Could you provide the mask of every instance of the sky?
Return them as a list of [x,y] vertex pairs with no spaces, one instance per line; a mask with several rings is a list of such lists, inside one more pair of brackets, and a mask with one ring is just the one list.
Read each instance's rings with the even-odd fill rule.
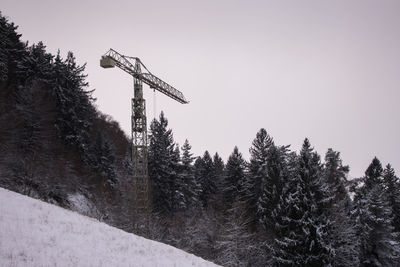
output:
[[299,151],[306,136],[323,159],[328,147],[340,152],[344,164],[350,165],[350,177],[361,177],[375,155],[385,164],[390,163],[400,175],[400,15],[400,0],[346,0],[324,1],[314,0],[294,1],[221,0],[185,1],[102,1],[0,0],[1,13],[18,26],[23,40],[33,43],[43,41],[49,52],[56,53],[59,48],[64,58],[68,51],[72,51],[81,65],[85,63],[90,89],[95,89],[96,104],[102,112],[111,115],[130,136],[130,100],[133,96],[133,78],[119,69],[104,69],[99,66],[99,58],[111,48],[125,55],[139,57],[151,72],[181,91],[191,103],[183,105],[144,86],[144,95],[146,99],[148,123],[163,110],[173,131],[175,141],[181,145],[188,138],[195,156],[202,155],[206,149],[213,155],[217,151],[226,162],[234,147],[238,146],[244,157],[249,160],[249,148],[258,131],[264,127],[277,145],[291,145],[292,151]]

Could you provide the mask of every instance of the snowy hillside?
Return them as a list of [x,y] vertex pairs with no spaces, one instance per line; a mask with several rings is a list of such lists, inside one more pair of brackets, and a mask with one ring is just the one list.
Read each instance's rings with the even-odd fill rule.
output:
[[164,244],[146,239],[109,226],[98,221],[61,208],[0,188],[0,266],[217,266],[193,255]]

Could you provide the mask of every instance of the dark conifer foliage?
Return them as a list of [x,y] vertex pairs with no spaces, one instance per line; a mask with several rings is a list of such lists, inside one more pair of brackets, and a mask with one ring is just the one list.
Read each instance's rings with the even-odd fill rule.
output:
[[225,174],[225,164],[221,157],[219,156],[218,152],[216,152],[213,157],[213,178],[215,186],[215,191],[213,195],[211,197],[209,201],[213,206],[213,208],[219,212],[224,209],[224,203],[222,198],[223,182],[224,184]]
[[201,191],[199,195],[200,200],[202,203],[203,207],[207,207],[209,202],[211,198],[217,191],[217,186],[216,182],[214,165],[211,157],[208,151],[205,151],[203,157],[200,159],[196,160],[195,164],[195,168],[196,178],[201,188]]
[[225,173],[225,164],[224,162],[217,152],[216,152],[213,157],[213,164],[215,181],[216,187],[216,191],[219,192],[220,192],[224,177]]
[[245,161],[242,156],[237,147],[235,147],[232,153],[229,157],[226,166],[226,172],[224,181],[223,186],[222,195],[223,193],[223,201],[227,209],[231,208],[233,203],[236,201],[238,201],[241,195],[240,194],[242,191],[242,187],[244,183],[245,175]]
[[204,162],[202,158],[202,157],[199,156],[195,159],[193,168],[195,181],[198,186],[198,192],[197,196],[200,204],[203,206],[203,195],[204,197],[203,190],[203,185],[202,187],[203,181],[203,174],[205,173],[204,166]]
[[366,187],[369,188],[370,188],[376,185],[377,184],[381,184],[383,179],[382,174],[383,174],[383,170],[381,162],[375,156],[374,158],[369,166],[365,172],[365,177],[364,182]]
[[93,163],[95,167],[99,172],[101,176],[105,177],[106,181],[113,186],[116,182],[116,173],[114,167],[115,156],[113,154],[113,150],[108,140],[102,133],[98,133],[94,146],[93,151],[96,158],[94,160],[95,162]]
[[393,212],[387,195],[386,195],[382,177],[383,171],[380,161],[375,157],[367,169],[363,178],[364,185],[357,189],[354,199],[354,205],[353,216],[355,218],[360,247],[359,252],[359,259],[361,266],[394,266],[398,265],[400,252],[397,241],[397,234],[394,230],[393,223]]
[[259,199],[257,213],[260,223],[267,229],[273,230],[275,227],[277,219],[276,216],[276,210],[280,204],[281,198],[283,191],[283,187],[287,182],[289,175],[286,162],[287,160],[287,154],[286,147],[277,147],[272,144],[268,152],[268,158],[266,166],[266,175],[263,182],[262,193]]
[[257,213],[259,205],[259,200],[262,194],[262,189],[264,186],[264,182],[266,175],[266,169],[268,157],[269,150],[272,145],[273,147],[273,140],[268,134],[266,130],[262,128],[256,135],[256,137],[253,141],[250,150],[250,160],[248,170],[249,174],[243,188],[244,194],[244,200],[247,204],[248,215],[251,220],[250,224],[254,228],[256,224],[259,220]]
[[328,242],[331,244],[334,251],[333,266],[358,266],[358,239],[354,223],[353,222],[350,217],[351,207],[351,200],[347,192],[345,185],[347,181],[347,175],[349,171],[349,167],[342,164],[342,160],[340,157],[340,153],[329,148],[325,155],[325,162],[323,170],[323,178],[326,191],[330,198],[327,204],[327,217],[331,223],[331,227],[328,232]]
[[186,139],[182,148],[182,170],[181,174],[183,178],[183,193],[185,201],[187,208],[197,207],[199,203],[199,195],[201,191],[200,187],[196,180],[195,176],[195,172],[193,164],[194,158],[191,152],[191,146],[188,140]]
[[188,199],[186,195],[187,192],[186,187],[186,180],[184,176],[183,175],[183,165],[181,161],[180,151],[178,143],[177,145],[176,143],[175,148],[172,157],[172,178],[174,181],[174,195],[173,204],[174,202],[173,209],[175,211],[183,211],[187,209],[188,207]]
[[[45,45],[41,42],[30,46],[20,41],[20,35],[16,31],[16,27],[0,14],[0,129],[0,149],[2,153],[0,160],[0,186],[67,207],[74,209],[91,216],[106,217],[110,223],[120,223],[128,217],[127,213],[120,213],[114,205],[117,200],[121,201],[131,186],[126,184],[126,176],[130,171],[121,163],[128,149],[129,141],[116,123],[102,115],[94,106],[90,91],[86,90],[88,86],[84,72],[85,65],[79,67],[71,51],[64,60],[59,53],[55,56],[47,52]],[[76,202],[77,198],[86,202],[83,206]]]
[[149,175],[151,179],[153,200],[153,207],[155,211],[164,214],[166,214],[174,211],[174,202],[176,185],[175,182],[176,173],[174,168],[178,163],[178,158],[174,151],[175,147],[172,132],[168,127],[168,121],[165,117],[163,111],[160,115],[159,120],[153,120],[150,126],[149,151],[148,161],[149,167]]
[[82,74],[86,65],[80,66],[76,64],[74,55],[70,52],[69,52],[65,61],[62,61],[58,52],[54,62],[55,67],[54,72],[52,88],[53,88],[52,93],[56,100],[57,113],[56,126],[60,136],[68,145],[72,145],[76,147],[85,154],[87,151],[89,140],[89,132],[91,124],[95,115],[95,111],[91,103],[92,100],[90,92],[84,90],[89,84],[85,81],[86,75]]
[[383,178],[385,191],[389,201],[389,203],[392,209],[393,215],[393,223],[394,231],[397,233],[398,237],[398,241],[400,241],[400,181],[398,177],[396,175],[394,170],[389,163],[388,163],[383,172]]
[[285,190],[283,204],[279,213],[281,215],[278,224],[278,235],[276,239],[276,245],[274,253],[274,258],[277,265],[304,266],[327,266],[332,264],[332,252],[330,244],[327,244],[327,231],[329,227],[329,222],[324,215],[324,208],[327,197],[324,195],[320,178],[321,172],[321,168],[319,156],[313,150],[307,138],[305,139],[303,146],[298,159],[297,174],[291,181],[289,186]]
[[16,31],[18,27],[11,23],[0,13],[0,77],[0,81],[9,85],[13,84],[13,85],[17,84],[20,77],[17,75],[19,66],[18,65],[26,55],[26,44],[20,41],[21,34]]

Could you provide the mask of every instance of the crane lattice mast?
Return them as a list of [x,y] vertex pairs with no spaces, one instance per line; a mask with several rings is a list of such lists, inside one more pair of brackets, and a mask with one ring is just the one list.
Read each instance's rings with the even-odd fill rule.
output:
[[[132,133],[132,156],[133,176],[136,190],[135,195],[135,209],[137,213],[148,212],[149,201],[148,188],[149,183],[148,172],[147,127],[145,100],[143,97],[143,82],[151,87],[150,88],[158,91],[183,104],[189,103],[181,92],[151,73],[141,61],[138,57],[125,56],[111,49],[103,55],[100,61],[100,66],[104,68],[111,68],[116,66],[134,77],[134,97],[131,102],[132,110],[131,121]],[[142,67],[146,71],[142,73]]]

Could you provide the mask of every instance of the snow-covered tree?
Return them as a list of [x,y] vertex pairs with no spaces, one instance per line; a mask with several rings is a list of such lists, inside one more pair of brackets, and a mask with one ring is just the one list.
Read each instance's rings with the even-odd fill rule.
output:
[[82,153],[84,159],[87,160],[88,156],[89,133],[93,118],[95,117],[95,111],[91,103],[92,99],[91,95],[92,91],[84,91],[88,84],[85,80],[87,76],[83,73],[86,65],[81,66],[77,65],[76,60],[72,52],[69,52],[66,59],[62,60],[59,51],[54,60],[54,66],[50,85],[53,98],[54,96],[57,111],[56,126],[60,138],[62,138],[67,145],[71,145],[77,147]]
[[201,160],[196,160],[195,164],[195,168],[196,178],[201,188],[201,191],[199,197],[203,205],[203,207],[207,207],[208,203],[210,199],[217,191],[217,184],[216,186],[214,167],[212,159],[208,151],[205,152]]
[[351,207],[351,200],[346,190],[345,185],[346,178],[350,168],[346,165],[343,165],[340,156],[340,152],[337,152],[329,148],[325,156],[325,162],[323,170],[323,177],[325,185],[325,189],[330,198],[327,208],[327,216],[331,223],[331,227],[329,232],[327,241],[330,243],[334,252],[333,266],[358,266],[358,239],[356,230],[353,222],[350,217]]
[[385,190],[393,213],[393,223],[394,231],[397,232],[399,239],[398,239],[400,242],[400,181],[398,177],[396,175],[394,170],[389,163],[387,165],[384,170],[383,174],[383,178]]
[[242,186],[244,182],[245,176],[245,162],[241,154],[235,145],[233,152],[229,157],[226,166],[226,171],[225,178],[223,184],[222,191],[223,197],[223,201],[226,208],[231,208],[231,206],[235,201],[239,200],[239,195],[242,190]]
[[357,189],[354,201],[354,206],[353,215],[356,221],[357,233],[359,237],[360,250],[359,251],[359,258],[361,266],[396,266],[400,264],[399,257],[399,245],[396,241],[397,237],[393,227],[393,212],[384,188],[382,175],[383,171],[380,161],[375,157],[367,169],[363,180],[364,184]]
[[220,193],[222,184],[224,179],[225,171],[225,166],[224,162],[217,152],[216,152],[213,157],[213,158],[214,178],[217,190],[215,191],[219,194]]
[[188,206],[188,202],[187,198],[185,194],[187,189],[186,190],[187,185],[185,179],[183,175],[183,166],[181,161],[179,145],[176,143],[174,151],[172,155],[172,168],[171,166],[172,171],[171,175],[173,180],[173,189],[174,193],[173,198],[173,211],[181,211],[186,210]]
[[116,181],[116,173],[114,165],[115,157],[110,143],[107,139],[102,133],[98,133],[96,140],[94,149],[95,161],[95,167],[99,172],[102,177],[106,179],[107,182],[111,185],[115,185]]
[[165,117],[162,111],[158,120],[153,120],[150,126],[149,145],[149,153],[148,157],[149,175],[151,180],[153,199],[153,207],[155,211],[165,214],[169,213],[173,211],[175,190],[174,177],[175,172],[173,169],[175,165],[174,160],[174,153],[175,145],[173,139],[172,130],[168,129],[168,121]]
[[282,193],[283,188],[288,180],[288,173],[286,161],[287,161],[286,156],[287,154],[286,147],[276,147],[275,145],[271,145],[268,151],[267,162],[265,168],[265,175],[263,179],[261,196],[260,196],[258,201],[257,216],[259,218],[259,222],[263,225],[266,230],[274,231],[274,228],[277,220],[276,215],[276,210],[280,204]]
[[213,178],[215,185],[215,192],[212,196],[211,199],[211,203],[215,210],[221,211],[224,207],[224,203],[222,199],[223,197],[222,193],[224,180],[225,178],[225,164],[224,162],[217,152],[216,152],[213,157]]
[[182,163],[182,167],[181,174],[183,178],[184,182],[184,194],[185,200],[187,204],[187,207],[193,207],[198,205],[199,199],[199,193],[201,192],[199,184],[196,181],[193,164],[194,158],[191,152],[191,146],[186,138],[182,149],[182,157],[181,159]]
[[27,52],[18,65],[19,67],[17,71],[17,74],[25,76],[25,86],[31,85],[34,81],[38,82],[39,81],[45,84],[49,83],[53,75],[53,62],[54,56],[45,50],[46,46],[40,41],[38,44],[27,47]]
[[26,53],[25,49],[26,45],[20,41],[21,34],[18,34],[16,31],[18,27],[13,24],[15,23],[10,23],[7,18],[0,13],[0,82],[2,81],[7,82],[8,85],[14,85],[18,84],[22,80],[23,76],[17,75],[17,71],[22,60],[25,57]]
[[303,144],[298,160],[297,175],[291,178],[283,190],[282,198],[276,210],[277,217],[276,227],[277,228],[274,249],[274,256],[275,264],[279,266],[328,266],[332,264],[332,249],[326,241],[329,227],[329,222],[323,212],[325,204],[326,198],[323,193],[320,176],[321,174],[321,169],[319,156],[312,149],[307,138]]
[[248,215],[251,219],[250,225],[253,227],[255,226],[259,219],[257,216],[258,204],[260,197],[262,194],[263,183],[266,176],[266,168],[268,157],[268,152],[270,148],[273,144],[273,141],[264,128],[260,129],[252,143],[252,147],[250,149],[250,160],[248,168],[248,175],[243,189],[244,193],[244,200],[247,204]]
[[232,205],[232,207],[225,212],[224,219],[218,232],[216,244],[217,254],[216,261],[223,266],[244,266],[249,265],[250,259],[257,261],[260,261],[261,255],[265,254],[262,247],[258,246],[254,241],[254,235],[248,231],[247,226],[246,214],[243,206],[237,202]]

